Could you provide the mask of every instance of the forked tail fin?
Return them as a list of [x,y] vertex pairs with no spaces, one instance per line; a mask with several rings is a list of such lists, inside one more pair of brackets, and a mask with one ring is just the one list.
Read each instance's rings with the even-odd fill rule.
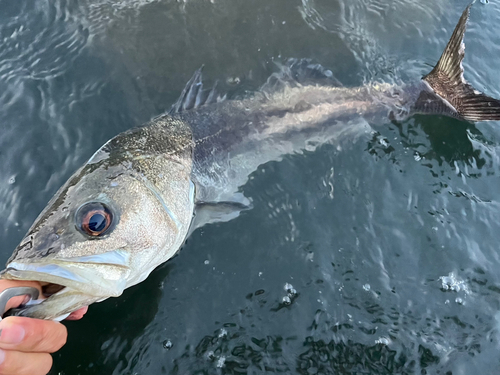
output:
[[471,3],[463,13],[441,57],[437,64],[431,72],[423,78],[439,96],[450,104],[455,109],[459,116],[466,120],[471,121],[500,120],[500,101],[485,95],[474,89],[471,85],[467,83],[463,77],[463,72],[462,61],[464,57],[465,46],[463,40],[471,5]]

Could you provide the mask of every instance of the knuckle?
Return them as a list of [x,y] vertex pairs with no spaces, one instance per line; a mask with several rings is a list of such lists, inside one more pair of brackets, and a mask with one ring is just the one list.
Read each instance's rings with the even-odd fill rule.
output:
[[37,345],[40,347],[44,347],[46,351],[50,352],[54,352],[58,350],[66,343],[67,335],[67,330],[65,326],[58,322],[48,321],[44,321],[42,320],[40,325],[41,333],[37,335]]
[[67,335],[65,330],[64,333],[65,334],[60,334],[54,341],[53,345],[49,350],[50,354],[59,350],[66,344],[67,340]]

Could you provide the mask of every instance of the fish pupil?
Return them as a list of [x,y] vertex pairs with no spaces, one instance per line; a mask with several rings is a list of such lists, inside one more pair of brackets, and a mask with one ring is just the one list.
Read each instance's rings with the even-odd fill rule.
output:
[[88,228],[93,232],[101,232],[106,226],[106,218],[103,214],[97,213],[93,215],[92,215],[90,219],[88,224]]
[[80,207],[76,213],[75,222],[77,229],[81,231],[84,234],[93,238],[100,236],[108,231],[108,229],[114,229],[109,227],[113,222],[113,214],[109,207],[102,203],[98,202],[89,202]]

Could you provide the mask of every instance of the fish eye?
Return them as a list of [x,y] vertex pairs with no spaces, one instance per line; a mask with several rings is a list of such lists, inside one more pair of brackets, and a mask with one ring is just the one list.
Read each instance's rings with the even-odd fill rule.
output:
[[87,235],[94,237],[103,235],[109,228],[113,220],[113,216],[111,211],[105,204],[98,202],[92,202],[81,206],[76,215],[76,221],[77,228]]

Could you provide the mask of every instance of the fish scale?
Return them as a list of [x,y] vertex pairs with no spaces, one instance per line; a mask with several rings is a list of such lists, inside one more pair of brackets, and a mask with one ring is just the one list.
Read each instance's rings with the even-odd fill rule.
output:
[[[104,145],[62,186],[36,220],[7,263],[6,269],[0,274],[3,279],[40,281],[57,291],[41,303],[22,308],[15,314],[52,320],[95,302],[121,295],[123,290],[144,280],[152,270],[175,255],[191,232],[208,223],[231,220],[244,210],[251,208],[251,201],[240,193],[240,188],[259,165],[305,149],[310,150],[323,143],[334,142],[370,131],[372,125],[403,119],[416,113],[446,115],[468,121],[500,120],[500,102],[477,91],[464,80],[462,62],[464,55],[463,38],[471,6],[465,9],[438,63],[431,72],[420,81],[401,86],[381,84],[352,88],[341,87],[328,70],[307,60],[293,60],[282,66],[254,96],[243,100],[227,100],[213,89],[203,90],[201,69],[196,72],[169,113],[158,117],[144,125],[119,134]],[[99,214],[100,226],[90,225],[86,221]]]

